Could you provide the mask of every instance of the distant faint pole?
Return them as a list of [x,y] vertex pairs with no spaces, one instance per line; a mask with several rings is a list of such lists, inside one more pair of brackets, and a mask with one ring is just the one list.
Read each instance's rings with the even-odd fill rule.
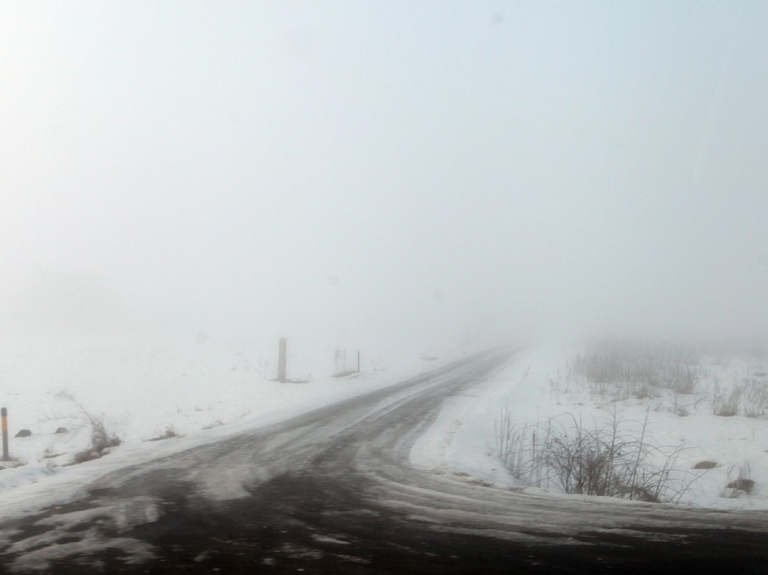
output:
[[357,354],[357,371],[359,374],[361,365],[360,362],[360,351],[358,351]]
[[286,382],[286,362],[287,338],[280,338],[279,343],[279,349],[278,372],[278,381],[282,383]]
[[9,461],[8,436],[7,413],[7,408],[3,407],[0,411],[0,416],[2,420],[2,448],[3,450],[2,461]]

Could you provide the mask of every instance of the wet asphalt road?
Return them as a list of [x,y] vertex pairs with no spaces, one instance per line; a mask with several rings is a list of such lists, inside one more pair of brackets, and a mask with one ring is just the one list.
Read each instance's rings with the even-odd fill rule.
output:
[[703,573],[768,574],[768,516],[764,513],[713,512],[645,503],[630,504],[594,498],[560,498],[495,487],[462,474],[415,469],[409,465],[409,449],[436,418],[443,401],[494,375],[514,354],[500,351],[476,356],[395,386],[307,414],[273,427],[237,436],[98,479],[84,499],[11,523],[0,523],[1,573],[29,572],[65,574],[110,573],[303,573],[341,574],[428,573]]

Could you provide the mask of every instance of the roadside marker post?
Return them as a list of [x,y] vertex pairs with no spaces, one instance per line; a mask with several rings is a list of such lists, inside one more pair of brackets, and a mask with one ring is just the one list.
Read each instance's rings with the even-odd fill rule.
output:
[[286,338],[280,338],[279,343],[279,350],[278,373],[278,381],[285,384],[286,378],[286,356],[287,342]]
[[8,410],[4,406],[0,411],[0,416],[2,420],[2,448],[3,450],[2,461],[9,461],[8,438],[7,411]]

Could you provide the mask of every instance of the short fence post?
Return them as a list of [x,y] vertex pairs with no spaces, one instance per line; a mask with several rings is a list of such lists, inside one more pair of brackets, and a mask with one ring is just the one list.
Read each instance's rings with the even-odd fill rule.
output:
[[3,407],[0,411],[0,416],[2,420],[2,448],[3,450],[2,461],[9,461],[8,438],[7,413],[7,408]]
[[287,342],[286,338],[280,338],[279,343],[279,350],[278,373],[278,381],[282,383],[286,382],[286,356]]

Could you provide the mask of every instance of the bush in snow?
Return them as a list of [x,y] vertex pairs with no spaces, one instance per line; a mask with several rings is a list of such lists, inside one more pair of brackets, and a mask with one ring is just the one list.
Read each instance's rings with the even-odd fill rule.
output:
[[516,478],[529,485],[557,488],[565,493],[607,496],[656,502],[661,500],[678,501],[686,491],[692,480],[685,481],[683,477],[673,477],[673,469],[682,448],[663,448],[655,444],[648,435],[647,420],[634,431],[614,413],[610,421],[599,425],[595,420],[588,425],[571,414],[548,419],[538,425],[519,427],[514,425],[509,410],[504,409],[495,426],[495,445],[492,453]]
[[57,394],[58,398],[72,403],[77,410],[77,416],[85,423],[90,426],[91,432],[91,447],[75,455],[75,463],[79,463],[100,457],[110,448],[121,444],[121,440],[116,435],[107,431],[103,418],[95,415],[84,407],[70,392],[62,391]]
[[161,433],[157,433],[150,439],[147,441],[160,441],[173,438],[178,437],[178,433],[177,433],[173,424],[171,424],[166,427],[165,431]]
[[713,408],[713,414],[718,416],[729,417],[737,415],[739,411],[739,407],[744,388],[741,386],[735,386],[729,391],[724,390],[716,383],[714,387],[712,404]]
[[735,480],[731,480],[732,467],[728,475],[728,479],[726,485],[721,494],[722,496],[731,497],[737,497],[742,493],[749,495],[754,491],[755,483],[751,476],[751,463],[747,462],[740,466],[738,475]]
[[755,379],[750,379],[745,382],[744,397],[744,409],[746,417],[758,417],[764,415],[768,406],[768,382]]

